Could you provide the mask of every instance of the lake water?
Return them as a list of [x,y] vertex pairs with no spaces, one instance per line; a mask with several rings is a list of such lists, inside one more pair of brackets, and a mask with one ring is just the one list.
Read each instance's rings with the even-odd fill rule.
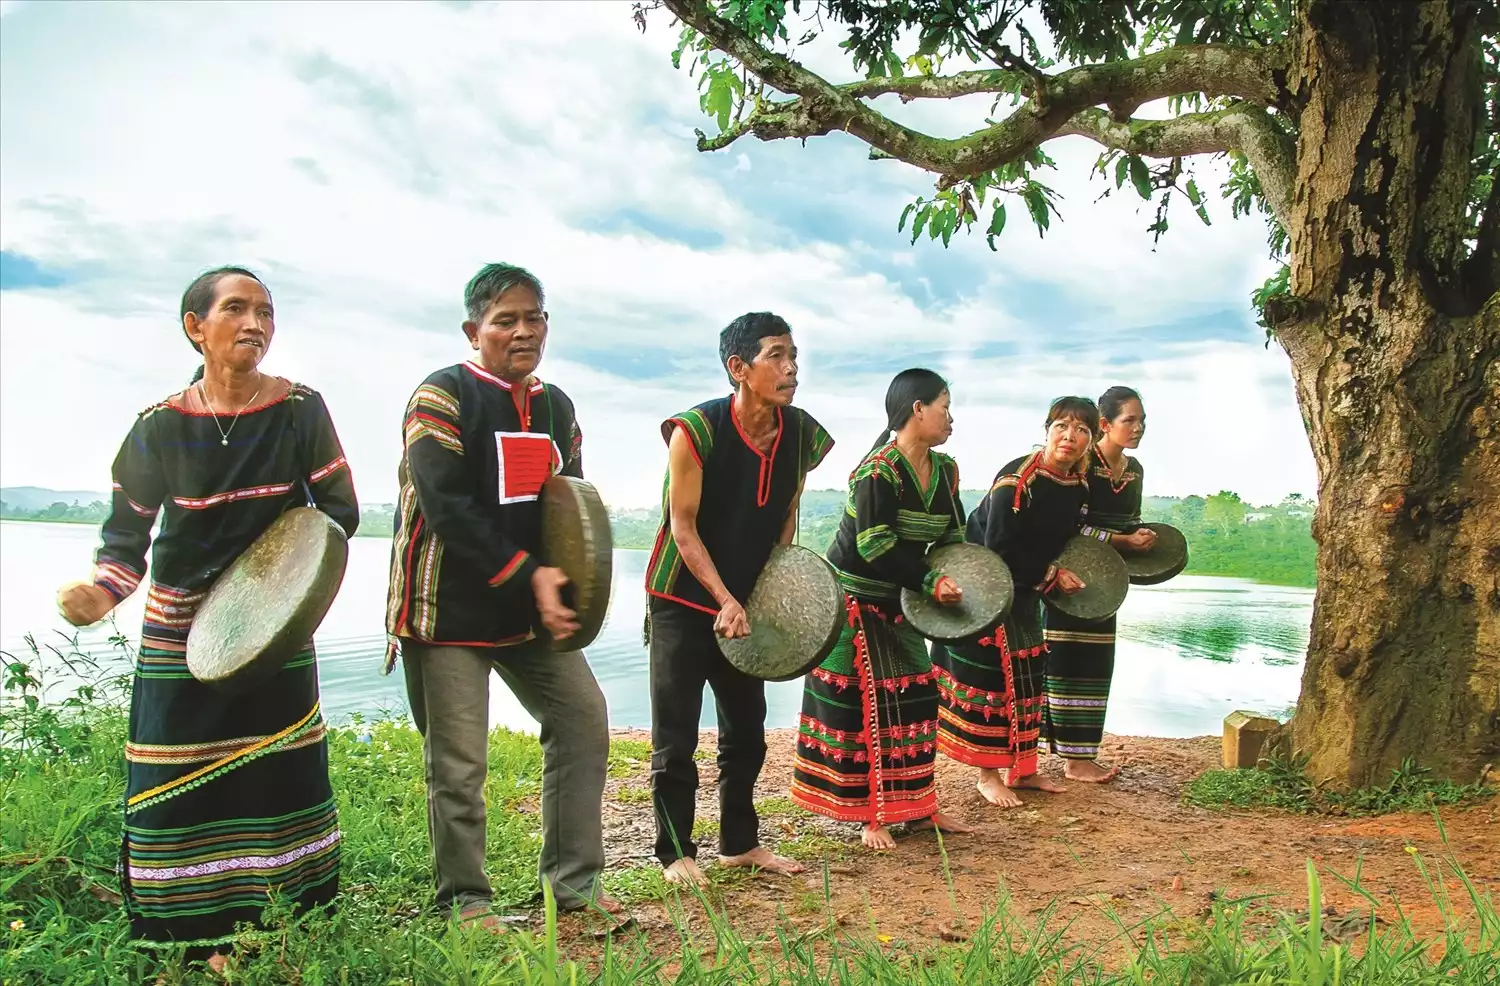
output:
[[[1268,586],[1238,579],[1180,576],[1159,587],[1134,587],[1120,615],[1116,670],[1106,728],[1116,734],[1178,737],[1220,733],[1224,715],[1238,708],[1276,715],[1296,701],[1312,611],[1312,590]],[[339,596],[316,636],[325,713],[336,723],[354,713],[407,712],[400,668],[387,678],[379,673],[384,647],[383,618],[390,542],[361,536],[352,540],[346,577]],[[74,632],[56,613],[55,592],[65,580],[87,578],[98,531],[82,525],[0,522],[0,648],[19,657],[26,653],[25,635],[62,646],[77,632],[81,649],[97,655],[109,652],[110,623]],[[646,551],[616,552],[612,612],[587,656],[608,699],[612,726],[649,726],[648,661],[640,636],[646,600],[642,588]],[[769,727],[793,727],[800,709],[801,682],[768,684]],[[491,722],[534,732],[535,724],[498,680],[491,677]],[[116,626],[133,641],[138,636],[145,593],[139,591],[116,611]],[[705,701],[704,726],[714,724],[712,701]]]

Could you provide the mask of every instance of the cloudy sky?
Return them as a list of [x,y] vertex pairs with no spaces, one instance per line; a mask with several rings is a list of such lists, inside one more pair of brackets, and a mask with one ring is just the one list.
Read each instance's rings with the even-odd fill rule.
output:
[[[791,321],[804,357],[800,400],[840,441],[812,486],[838,487],[881,424],[884,387],[898,369],[926,364],[952,379],[957,429],[950,447],[974,487],[1038,439],[1048,399],[1126,382],[1145,393],[1151,427],[1141,452],[1151,492],[1171,496],[1231,489],[1258,503],[1316,488],[1284,354],[1264,347],[1246,299],[1271,270],[1259,221],[1233,221],[1217,201],[1207,228],[1184,212],[1153,250],[1149,210],[1086,179],[1097,150],[1078,137],[1051,144],[1065,220],[1040,239],[1015,210],[996,254],[977,236],[913,246],[895,228],[903,204],[931,188],[931,178],[902,164],[868,161],[863,146],[841,134],[800,145],[745,141],[712,156],[694,150],[693,128],[712,126],[700,115],[695,81],[669,63],[677,34],[659,11],[643,37],[632,24],[629,3],[66,4],[3,1],[0,61],[0,483],[105,490],[110,460],[136,412],[185,384],[197,362],[175,319],[180,291],[201,268],[235,262],[261,271],[276,297],[278,334],[265,366],[324,392],[367,503],[394,499],[402,407],[426,372],[467,357],[461,302],[463,284],[482,263],[501,259],[529,266],[547,284],[553,329],[541,375],[571,393],[580,411],[589,474],[612,504],[637,506],[655,498],[665,457],[654,422],[726,389],[716,358],[717,330],[740,312],[770,308]],[[977,125],[989,107],[979,102],[888,108],[904,119],[950,134]],[[809,63],[836,72],[838,58],[815,52]]]

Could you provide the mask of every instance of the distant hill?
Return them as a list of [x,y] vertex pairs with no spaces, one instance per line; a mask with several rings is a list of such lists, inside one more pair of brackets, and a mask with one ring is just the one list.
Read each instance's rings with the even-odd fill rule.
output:
[[108,502],[110,497],[109,493],[96,491],[62,491],[26,486],[0,488],[0,499],[6,506],[16,510],[27,511],[41,510],[59,502],[69,505],[76,503],[85,506],[94,502]]

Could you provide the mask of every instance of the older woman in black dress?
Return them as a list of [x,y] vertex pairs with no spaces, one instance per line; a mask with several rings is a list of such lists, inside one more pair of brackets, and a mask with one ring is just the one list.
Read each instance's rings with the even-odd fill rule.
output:
[[338,892],[340,830],[328,774],[325,735],[312,642],[273,677],[243,694],[223,694],[196,680],[186,667],[186,644],[193,616],[214,581],[284,510],[313,502],[352,535],[360,517],[349,470],[324,401],[314,390],[258,370],[275,332],[271,295],[257,277],[241,268],[219,268],[195,279],[181,301],[182,328],[205,362],[193,385],[140,413],[114,461],[112,510],[103,528],[93,581],[63,587],[58,606],[72,625],[84,626],[100,620],[142,583],[151,551],[148,595],[130,707],[122,881],[133,936],[149,944],[189,946],[189,957],[207,957],[216,968],[238,922],[256,922],[272,895],[300,907],[324,904]]
[[[1101,748],[1115,659],[1116,619],[1113,615],[1102,621],[1084,621],[1051,608],[1046,613],[1048,707],[1044,738],[1052,753],[1064,758],[1066,778],[1089,783],[1106,783],[1117,777],[1119,767],[1101,765],[1097,760]],[[1140,395],[1130,388],[1118,386],[1109,388],[1098,400],[1100,415],[1098,437],[1085,462],[1089,500],[1087,533],[1107,539],[1120,552],[1148,552],[1156,540],[1154,531],[1141,525],[1143,467],[1127,450],[1137,449],[1145,431],[1146,417]]]

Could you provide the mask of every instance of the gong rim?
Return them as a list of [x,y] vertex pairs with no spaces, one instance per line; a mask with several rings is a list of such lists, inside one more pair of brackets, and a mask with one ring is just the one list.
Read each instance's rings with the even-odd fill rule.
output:
[[1068,596],[1055,589],[1044,596],[1048,606],[1074,618],[1090,622],[1103,621],[1116,614],[1124,603],[1129,587],[1129,575],[1120,553],[1104,541],[1078,534],[1070,538],[1056,562],[1059,567],[1071,570],[1085,582],[1085,589]]
[[555,639],[541,625],[536,629],[554,652],[581,651],[595,641],[606,620],[613,586],[613,539],[607,511],[595,486],[581,479],[555,475],[542,486],[542,559],[544,564],[560,568],[568,578],[574,595],[571,604],[580,628],[567,638]]
[[[835,647],[847,619],[844,603],[845,595],[832,566],[818,554],[798,544],[775,545],[744,607],[752,630],[750,636],[731,640],[715,635],[720,650],[728,662],[742,672],[765,681],[788,681],[804,677],[824,661]],[[806,622],[795,634],[806,648],[800,656],[769,662],[760,658],[761,653],[785,644],[790,633],[782,625],[796,621]]]
[[[337,595],[347,566],[348,548],[345,533],[330,517],[314,507],[300,506],[284,512],[219,575],[193,615],[186,648],[186,666],[195,679],[222,691],[243,691],[273,676],[311,642]],[[288,607],[285,602],[289,596],[297,600]],[[304,553],[288,559],[290,552]]]
[[1131,584],[1146,586],[1161,584],[1175,577],[1186,569],[1189,559],[1189,550],[1185,536],[1180,530],[1169,524],[1152,522],[1140,526],[1156,531],[1157,540],[1150,552],[1142,554],[1120,552],[1121,556],[1125,562]]
[[931,640],[949,642],[964,640],[982,632],[1006,618],[1014,601],[1014,580],[1009,568],[999,555],[984,546],[970,543],[957,543],[933,549],[927,556],[930,568],[950,577],[964,592],[963,601],[953,606],[941,605],[925,593],[903,588],[901,595],[901,606],[907,622],[923,636]]

